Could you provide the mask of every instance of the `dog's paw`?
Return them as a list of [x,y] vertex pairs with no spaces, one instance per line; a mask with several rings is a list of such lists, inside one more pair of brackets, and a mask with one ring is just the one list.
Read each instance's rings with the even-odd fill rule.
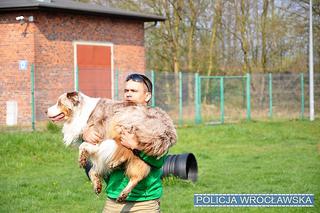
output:
[[102,189],[102,183],[100,181],[96,181],[94,185],[94,193],[95,191],[96,195],[99,195],[101,193]]
[[110,169],[114,169],[118,167],[120,165],[116,162],[110,162],[109,167]]
[[79,158],[79,160],[78,160],[80,168],[85,168],[87,163],[88,156],[88,152],[84,150],[83,150],[80,155]]
[[124,193],[120,193],[122,194],[115,200],[120,203],[121,203],[125,201],[128,195],[129,194]]

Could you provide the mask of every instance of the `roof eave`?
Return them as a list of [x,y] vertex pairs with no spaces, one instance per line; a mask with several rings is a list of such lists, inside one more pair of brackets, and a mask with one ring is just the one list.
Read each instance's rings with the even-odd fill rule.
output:
[[119,18],[135,20],[143,21],[144,22],[148,22],[165,21],[166,19],[165,17],[159,16],[147,15],[145,16],[133,13],[118,13],[102,11],[92,10],[86,10],[78,9],[76,10],[68,8],[61,8],[45,6],[36,5],[30,6],[31,5],[27,6],[16,7],[6,8],[0,8],[0,13],[3,11],[12,11],[10,12],[17,11],[22,11],[26,10],[31,11],[29,10],[55,11],[71,13],[78,14],[83,14],[101,16]]

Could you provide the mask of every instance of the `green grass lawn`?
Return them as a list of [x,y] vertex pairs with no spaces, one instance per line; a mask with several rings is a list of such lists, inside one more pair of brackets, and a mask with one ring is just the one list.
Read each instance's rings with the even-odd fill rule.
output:
[[[171,154],[176,153],[193,152],[197,158],[199,170],[198,182],[194,183],[173,178],[164,179],[164,192],[161,202],[161,208],[163,212],[320,212],[320,120],[314,122],[303,121],[269,122],[247,122],[235,124],[212,126],[196,126],[178,129],[179,140],[176,146],[172,148]],[[91,189],[91,185],[82,169],[78,168],[77,157],[78,153],[76,149],[63,147],[61,132],[54,131],[31,132],[5,131],[1,130],[0,135],[0,158],[1,162],[0,171],[0,212],[101,212],[104,205],[105,195],[96,196]],[[308,193],[315,194],[316,207],[308,208],[193,208],[193,193]]]

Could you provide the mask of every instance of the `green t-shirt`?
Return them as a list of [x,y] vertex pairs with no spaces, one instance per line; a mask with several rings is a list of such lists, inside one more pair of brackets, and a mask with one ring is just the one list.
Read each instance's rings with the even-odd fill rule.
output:
[[[160,198],[162,194],[162,185],[161,178],[162,172],[161,168],[166,160],[167,155],[165,155],[159,159],[156,159],[156,157],[149,156],[140,151],[139,157],[151,166],[151,170],[147,177],[140,181],[137,185],[129,194],[126,200],[129,201],[146,201]],[[127,185],[129,181],[128,177],[125,175],[125,171],[122,169],[117,169],[112,172],[105,180],[107,184],[106,189],[106,193],[109,198],[115,199],[119,196],[121,192]]]

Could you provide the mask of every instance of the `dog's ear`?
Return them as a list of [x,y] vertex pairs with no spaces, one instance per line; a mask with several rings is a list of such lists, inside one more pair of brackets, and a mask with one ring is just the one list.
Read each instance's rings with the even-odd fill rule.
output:
[[77,91],[75,91],[67,93],[67,98],[72,101],[72,103],[76,106],[80,103],[79,94]]

